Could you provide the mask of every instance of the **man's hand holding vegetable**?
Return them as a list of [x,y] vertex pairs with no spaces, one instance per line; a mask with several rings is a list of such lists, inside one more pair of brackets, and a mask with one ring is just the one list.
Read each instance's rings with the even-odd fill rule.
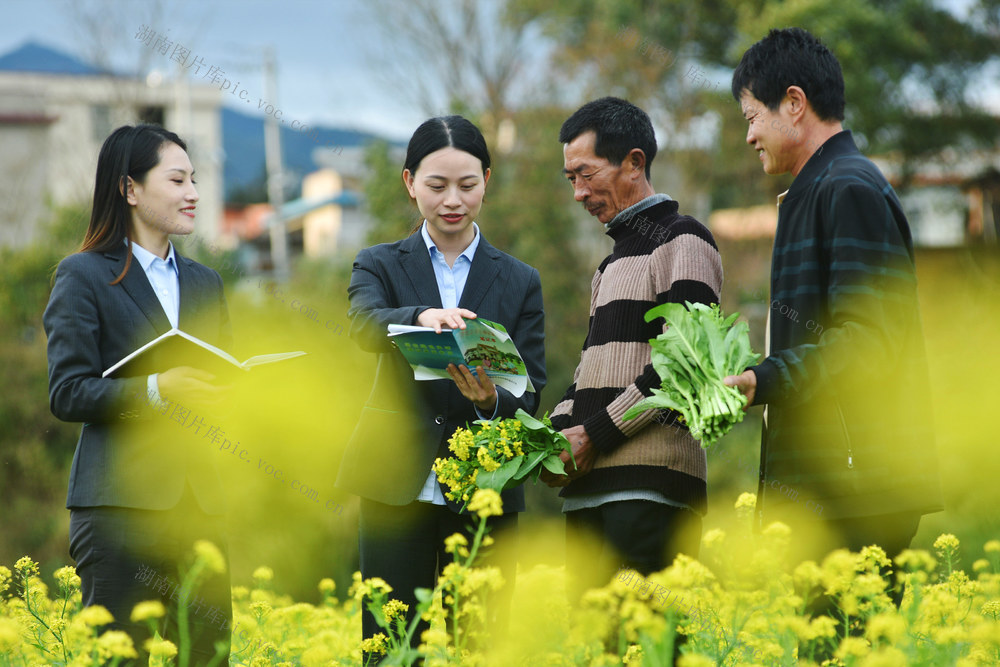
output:
[[757,380],[756,375],[753,370],[747,370],[740,374],[728,376],[723,379],[724,385],[735,387],[746,397],[747,402],[743,410],[748,410],[751,405],[753,405],[756,389]]
[[[551,487],[559,487],[566,486],[573,480],[590,472],[597,457],[597,451],[589,437],[583,425],[575,425],[560,432],[572,443],[572,459],[569,452],[564,450],[560,457],[566,467],[567,475],[556,475],[546,470],[542,471],[540,478]],[[575,461],[576,469],[572,466],[571,461]]]

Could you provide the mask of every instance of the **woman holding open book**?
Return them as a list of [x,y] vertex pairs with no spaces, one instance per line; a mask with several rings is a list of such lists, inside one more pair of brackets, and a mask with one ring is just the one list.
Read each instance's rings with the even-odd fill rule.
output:
[[[360,496],[360,560],[362,577],[381,577],[393,587],[391,596],[408,604],[411,617],[416,608],[415,587],[433,588],[438,574],[452,556],[444,551],[444,538],[459,531],[471,541],[468,519],[454,502],[447,500],[431,468],[434,458],[450,456],[447,442],[456,429],[480,418],[512,417],[519,407],[532,414],[538,408],[538,395],[545,383],[543,310],[539,271],[490,246],[476,222],[490,176],[490,157],[484,137],[476,126],[458,115],[428,119],[416,131],[409,142],[401,181],[419,209],[423,221],[404,240],[363,249],[355,259],[349,291],[351,335],[363,349],[379,355],[375,383],[341,463],[337,486]],[[494,385],[480,367],[475,375],[465,366],[449,365],[450,380],[415,381],[412,368],[386,335],[388,325],[419,325],[439,331],[465,327],[465,321],[479,317],[504,325],[521,354],[534,389],[516,396]],[[517,513],[524,510],[523,488],[503,492],[504,515],[491,519],[500,551],[512,556]],[[514,579],[514,558],[499,558],[507,584],[492,612],[504,622]],[[367,638],[379,631],[372,615],[363,610],[363,636]]]
[[228,664],[231,594],[224,559],[208,549],[213,571],[192,595],[180,588],[179,568],[197,540],[206,539],[225,550],[222,516],[225,507],[215,466],[194,429],[181,424],[184,411],[217,403],[224,392],[209,373],[189,367],[161,368],[158,373],[131,377],[103,377],[103,372],[145,343],[175,327],[225,349],[232,338],[220,274],[177,253],[168,236],[193,232],[198,196],[185,144],[177,135],[156,125],[120,126],[105,140],[98,158],[91,218],[81,249],[60,262],[43,320],[48,339],[50,407],[56,418],[83,423],[70,474],[67,506],[70,510],[70,551],[82,581],[83,604],[105,606],[115,618],[112,626],[130,633],[141,656],[147,621],[131,622],[132,607],[141,600],[160,599],[169,611],[160,632],[178,645],[177,610],[187,605],[193,664],[208,664],[220,650],[219,664]]

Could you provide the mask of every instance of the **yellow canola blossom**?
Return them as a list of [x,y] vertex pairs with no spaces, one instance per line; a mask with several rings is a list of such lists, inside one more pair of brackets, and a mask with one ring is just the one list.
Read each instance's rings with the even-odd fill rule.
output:
[[[838,549],[819,561],[781,564],[796,535],[783,525],[775,525],[758,535],[742,528],[706,529],[702,561],[681,555],[666,569],[643,576],[610,575],[606,586],[585,592],[576,605],[565,602],[566,568],[547,565],[520,571],[515,581],[505,583],[498,568],[471,562],[473,547],[486,543],[483,533],[448,538],[447,547],[457,559],[444,567],[436,590],[415,608],[391,597],[393,590],[384,580],[354,574],[346,597],[338,601],[333,579],[320,580],[317,603],[298,602],[270,588],[284,577],[263,566],[245,581],[234,581],[232,664],[247,667],[298,665],[310,667],[362,664],[362,651],[390,664],[410,664],[418,656],[425,665],[499,667],[503,665],[639,665],[655,663],[667,646],[679,646],[677,665],[913,665],[918,667],[992,665],[1000,662],[1000,574],[991,559],[998,555],[997,540],[986,541],[972,577],[948,559],[961,545],[947,534],[937,540],[938,559],[920,548],[896,556],[889,581],[905,582],[906,592],[900,609],[889,601],[881,572],[890,562],[880,548],[868,547],[856,553]],[[13,567],[0,567],[0,665],[16,667],[57,664],[94,667],[130,659],[138,652],[127,635],[107,628],[112,616],[104,607],[81,608],[78,576],[67,566],[50,573],[57,585],[44,586],[36,561],[22,557]],[[151,665],[177,665],[184,648],[174,636],[149,639],[142,644]],[[509,632],[502,642],[493,632],[492,601],[504,585],[513,585]],[[472,521],[480,523],[502,511],[499,493],[481,490],[471,498]],[[389,627],[366,639],[361,636],[360,609],[373,604]],[[398,634],[405,618],[420,615],[430,624],[413,638],[415,654],[403,649]],[[167,612],[159,600],[139,603],[130,614],[134,623],[157,623]],[[809,612],[818,595],[827,595],[834,610],[827,616]],[[503,533],[496,536],[496,548],[506,547]],[[741,503],[743,509],[753,508],[752,495]]]
[[490,489],[479,489],[475,491],[469,504],[469,511],[477,513],[480,517],[485,518],[491,516],[499,516],[503,514],[502,501],[499,493]]

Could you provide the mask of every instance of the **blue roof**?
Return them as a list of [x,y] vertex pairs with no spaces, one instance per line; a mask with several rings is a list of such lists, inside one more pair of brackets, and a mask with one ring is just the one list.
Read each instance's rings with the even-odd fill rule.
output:
[[101,75],[102,71],[70,55],[55,50],[36,42],[29,41],[20,47],[0,57],[0,71],[36,72],[54,74],[87,75]]
[[[302,198],[283,203],[280,219],[284,221],[294,220],[310,212],[328,205],[339,205],[343,207],[355,207],[360,204],[361,198],[358,193],[348,190],[344,190],[339,193],[319,198],[307,199]],[[273,224],[275,217],[273,213],[268,216],[269,224]]]

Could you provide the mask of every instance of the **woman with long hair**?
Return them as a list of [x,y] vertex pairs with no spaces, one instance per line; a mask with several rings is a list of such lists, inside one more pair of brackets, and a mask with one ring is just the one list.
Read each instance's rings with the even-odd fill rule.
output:
[[[435,458],[450,456],[447,442],[456,429],[481,418],[512,417],[519,407],[533,414],[539,404],[539,393],[525,392],[520,398],[497,386],[482,372],[474,376],[466,366],[450,367],[451,380],[415,381],[410,367],[386,336],[388,324],[417,325],[441,329],[465,328],[465,321],[479,316],[505,326],[522,356],[536,391],[544,387],[544,319],[539,271],[490,246],[476,222],[491,173],[490,158],[484,137],[475,125],[460,116],[435,117],[421,124],[410,139],[402,173],[403,183],[423,219],[414,232],[403,240],[364,249],[356,256],[349,288],[351,335],[363,349],[379,355],[374,386],[341,463],[337,486],[360,496],[360,561],[362,577],[380,577],[393,587],[392,597],[408,604],[411,618],[417,607],[414,588],[432,588],[451,555],[444,551],[444,538],[461,531],[471,540],[469,516],[447,498],[431,467]],[[504,516],[490,518],[500,547],[512,540],[518,512],[524,509],[523,488],[502,493]],[[491,611],[503,626],[514,581],[514,561],[499,559],[506,585]],[[364,638],[380,631],[367,608],[362,617]]]
[[[203,546],[207,576],[195,592],[182,585],[185,562],[197,540],[208,540],[225,552],[220,481],[206,446],[199,441],[204,424],[186,425],[193,408],[210,408],[221,400],[224,390],[210,373],[186,366],[157,368],[158,372],[132,377],[103,376],[103,372],[142,345],[175,327],[225,349],[232,342],[228,313],[220,274],[178,253],[168,237],[193,232],[198,195],[185,143],[175,134],[154,124],[118,127],[104,142],[98,157],[91,218],[81,249],[60,262],[43,320],[48,340],[50,410],[61,420],[83,423],[71,467],[67,503],[70,513],[70,551],[82,583],[83,605],[103,605],[114,616],[112,627],[129,632],[140,655],[149,633],[146,620],[130,618],[136,602],[161,599],[168,612],[159,629],[197,664],[228,664],[231,595],[223,555]],[[181,609],[186,607],[187,627],[177,628]]]

